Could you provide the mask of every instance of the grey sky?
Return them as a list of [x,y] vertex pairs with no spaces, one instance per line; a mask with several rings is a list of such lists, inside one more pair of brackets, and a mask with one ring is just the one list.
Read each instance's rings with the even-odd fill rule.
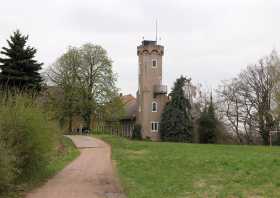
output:
[[38,60],[44,62],[46,67],[53,62],[66,50],[69,45],[77,46],[90,42],[101,45],[106,49],[114,62],[113,66],[118,75],[118,85],[124,93],[131,93],[135,95],[137,87],[137,63],[136,46],[140,44],[143,36],[147,39],[155,39],[155,21],[157,17],[159,24],[159,35],[161,39],[161,44],[165,46],[164,67],[164,81],[170,88],[176,78],[182,74],[189,76],[196,82],[200,82],[208,88],[216,86],[221,80],[233,77],[248,64],[253,63],[263,56],[269,54],[273,48],[279,51],[280,43],[280,0],[161,0],[74,0],[8,0],[0,0],[0,46],[4,46],[11,32],[18,28],[24,33],[30,35],[30,44],[38,49]]

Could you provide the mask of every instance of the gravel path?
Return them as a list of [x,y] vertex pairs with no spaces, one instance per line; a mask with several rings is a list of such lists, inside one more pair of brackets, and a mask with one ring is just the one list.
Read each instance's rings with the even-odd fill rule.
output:
[[109,145],[98,139],[87,136],[68,136],[80,150],[81,153],[79,157],[67,166],[67,167],[52,178],[43,186],[27,194],[26,198],[124,198],[127,197],[123,194],[117,178],[115,174],[111,158],[111,149]]

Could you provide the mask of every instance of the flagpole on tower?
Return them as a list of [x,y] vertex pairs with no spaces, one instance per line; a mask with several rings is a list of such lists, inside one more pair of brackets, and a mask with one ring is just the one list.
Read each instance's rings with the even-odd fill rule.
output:
[[158,39],[158,22],[156,18],[156,43]]

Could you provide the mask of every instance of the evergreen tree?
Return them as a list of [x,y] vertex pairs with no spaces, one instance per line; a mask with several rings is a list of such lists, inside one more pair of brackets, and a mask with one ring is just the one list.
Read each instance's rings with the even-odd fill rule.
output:
[[165,107],[161,119],[160,134],[162,141],[167,141],[186,142],[190,142],[191,140],[192,120],[190,111],[191,107],[189,100],[185,97],[184,88],[186,84],[187,80],[184,76],[176,80],[174,87],[170,95],[172,100],[168,102]]
[[201,114],[199,119],[198,120],[198,130],[200,143],[216,143],[217,141],[217,137],[219,129],[219,122],[216,118],[215,111],[212,99],[212,95],[211,98],[209,106],[204,108],[204,110]]
[[28,37],[21,34],[19,30],[17,30],[11,35],[10,40],[7,40],[9,48],[3,46],[1,53],[7,57],[5,58],[0,58],[0,86],[2,87],[22,89],[39,91],[41,87],[42,79],[39,73],[40,68],[41,70],[42,63],[38,63],[34,58],[37,50],[34,48],[26,45]]

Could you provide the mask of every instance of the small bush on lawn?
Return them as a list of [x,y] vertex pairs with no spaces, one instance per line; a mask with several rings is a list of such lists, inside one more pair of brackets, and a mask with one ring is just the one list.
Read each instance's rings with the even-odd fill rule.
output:
[[136,124],[132,133],[132,139],[139,140],[143,139],[142,138],[141,133],[141,125],[137,124]]
[[17,177],[17,181],[23,181],[31,178],[46,167],[53,151],[55,150],[58,138],[58,133],[56,129],[49,120],[46,113],[42,111],[40,107],[31,97],[22,95],[14,96],[8,97],[2,97],[0,108],[0,138],[3,142],[5,147],[10,149],[16,159],[15,167],[18,171]]

